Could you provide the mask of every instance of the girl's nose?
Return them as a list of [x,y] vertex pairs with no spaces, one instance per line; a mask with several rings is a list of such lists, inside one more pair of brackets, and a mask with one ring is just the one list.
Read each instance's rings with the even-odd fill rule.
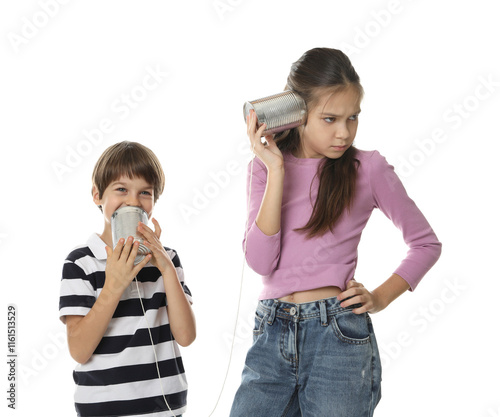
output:
[[344,124],[339,124],[337,129],[335,133],[336,138],[341,139],[345,139],[349,137],[349,131],[346,125]]

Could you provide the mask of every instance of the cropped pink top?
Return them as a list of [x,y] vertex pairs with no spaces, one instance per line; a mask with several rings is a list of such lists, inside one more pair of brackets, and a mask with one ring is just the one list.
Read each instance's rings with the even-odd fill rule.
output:
[[[357,263],[357,248],[364,228],[374,208],[379,208],[402,233],[405,242],[409,248],[407,255],[393,272],[407,281],[412,292],[423,277],[439,258],[442,246],[425,217],[408,195],[394,169],[379,152],[358,150],[356,157],[360,162],[355,195],[350,213],[346,211],[334,226],[333,233],[329,232],[320,237],[307,239],[305,234],[292,230],[304,226],[310,218],[317,193],[319,181],[315,175],[321,159],[311,158],[296,158],[290,153],[284,153],[285,174],[282,205],[281,228],[276,234],[270,236],[263,233],[256,224],[255,220],[260,207],[266,186],[267,168],[256,156],[254,160],[250,201],[246,256],[247,264],[256,272],[262,276],[263,286],[259,299],[279,298],[294,292],[329,286],[337,286],[344,290],[348,281],[353,278]],[[250,181],[250,163],[248,167],[247,192]]]

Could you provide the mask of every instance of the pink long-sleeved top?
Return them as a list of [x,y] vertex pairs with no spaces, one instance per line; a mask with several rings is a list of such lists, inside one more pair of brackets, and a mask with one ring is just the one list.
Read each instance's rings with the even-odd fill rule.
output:
[[353,278],[357,263],[357,248],[364,228],[374,208],[379,208],[402,233],[405,242],[409,248],[407,255],[393,272],[407,281],[412,292],[423,277],[439,258],[442,246],[425,217],[407,193],[394,169],[378,151],[357,150],[356,157],[360,162],[357,179],[355,197],[349,214],[346,210],[334,226],[333,233],[329,232],[320,237],[307,239],[305,233],[292,230],[304,226],[310,218],[317,193],[319,182],[316,172],[321,159],[311,158],[297,158],[290,153],[283,153],[285,171],[280,230],[275,235],[265,235],[255,222],[266,186],[267,168],[258,158],[254,159],[253,175],[250,180],[250,163],[248,167],[247,192],[251,180],[251,189],[246,250],[247,264],[263,278],[263,288],[258,299],[279,298],[294,292],[329,286],[337,286],[342,290],[346,289],[347,282]]

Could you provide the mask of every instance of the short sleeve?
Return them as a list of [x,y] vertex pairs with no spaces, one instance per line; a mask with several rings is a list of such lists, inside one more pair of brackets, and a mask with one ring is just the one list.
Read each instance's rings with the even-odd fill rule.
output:
[[405,242],[409,248],[406,256],[394,272],[407,281],[410,286],[410,291],[414,290],[423,277],[440,257],[442,245],[428,222],[413,200],[408,195],[401,181],[395,172],[393,168],[379,152],[374,151],[370,160],[370,184],[375,204],[393,223],[402,233]]
[[65,317],[69,315],[77,315],[84,316],[90,311],[96,300],[96,294],[95,277],[91,275],[87,275],[77,261],[66,259],[63,266],[60,290],[59,313],[61,321],[65,324]]
[[191,291],[185,283],[185,279],[184,270],[181,263],[180,259],[176,251],[172,249],[165,248],[169,254],[169,255],[176,270],[177,275],[184,292],[189,302],[193,305],[192,295]]

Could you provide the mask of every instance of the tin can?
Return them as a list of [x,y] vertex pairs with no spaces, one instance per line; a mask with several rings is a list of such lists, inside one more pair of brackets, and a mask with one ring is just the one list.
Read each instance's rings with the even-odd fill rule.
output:
[[139,241],[140,243],[137,255],[134,262],[135,265],[142,261],[147,254],[152,252],[143,243],[143,239],[138,235],[137,231],[138,223],[141,222],[147,225],[148,221],[147,212],[139,207],[133,206],[125,206],[116,210],[111,217],[111,228],[112,232],[113,248],[115,248],[120,238],[126,239],[130,236],[134,237],[134,242]]
[[245,120],[251,109],[255,110],[259,125],[266,123],[267,127],[262,136],[277,133],[300,126],[306,122],[307,116],[307,109],[304,100],[293,91],[288,90],[280,93],[253,101],[246,102],[243,107],[244,118]]

